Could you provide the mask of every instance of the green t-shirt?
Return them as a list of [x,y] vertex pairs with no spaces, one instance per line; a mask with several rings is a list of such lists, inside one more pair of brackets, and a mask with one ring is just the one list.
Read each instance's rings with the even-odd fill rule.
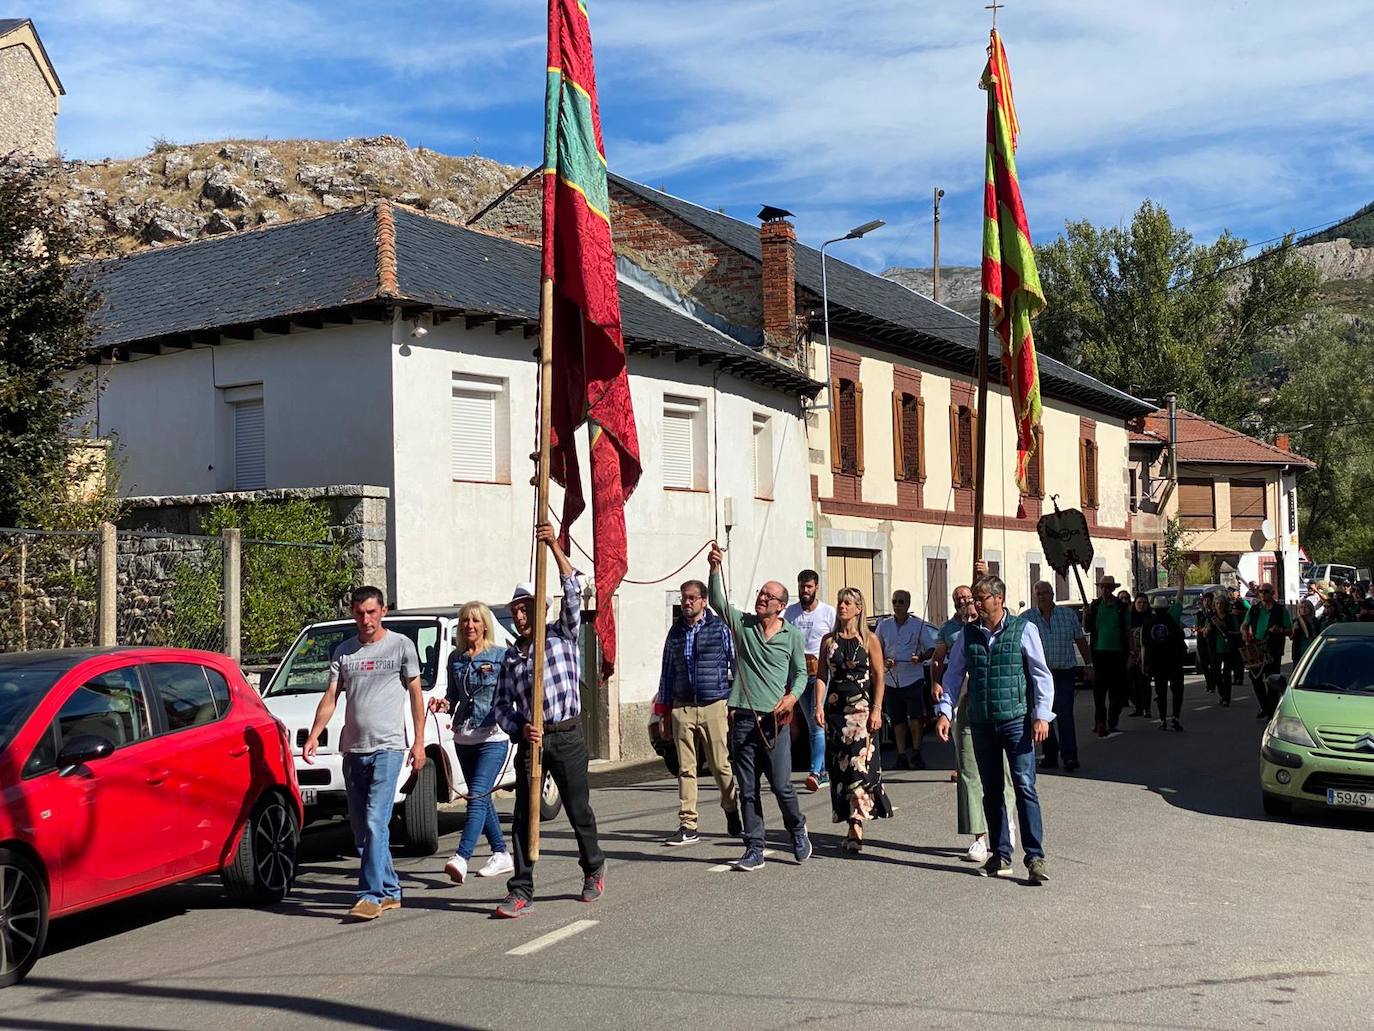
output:
[[727,707],[766,712],[772,710],[787,691],[798,697],[806,687],[807,677],[803,636],[797,628],[784,620],[770,639],[765,637],[754,614],[747,614],[728,604],[721,575],[712,571],[709,580],[709,601],[712,608],[729,623],[734,635],[737,659],[737,672]]
[[1094,650],[1107,652],[1126,650],[1126,643],[1123,639],[1119,603],[1109,606],[1099,602],[1096,612],[1096,618],[1092,644]]
[[[1256,638],[1263,640],[1266,636],[1272,623],[1285,629],[1291,628],[1291,619],[1286,608],[1276,603],[1272,609],[1268,609],[1262,604],[1256,606],[1250,610],[1248,617]],[[1271,612],[1278,616],[1271,616]]]

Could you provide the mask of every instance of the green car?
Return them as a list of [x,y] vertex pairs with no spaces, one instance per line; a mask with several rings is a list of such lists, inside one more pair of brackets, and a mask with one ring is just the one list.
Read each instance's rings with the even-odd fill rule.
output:
[[[1329,808],[1374,810],[1374,623],[1347,623],[1330,626],[1315,639],[1300,660],[1262,739],[1260,773],[1264,811],[1271,816],[1288,816],[1296,804]],[[1269,678],[1270,690],[1281,690],[1285,685],[1280,674]]]

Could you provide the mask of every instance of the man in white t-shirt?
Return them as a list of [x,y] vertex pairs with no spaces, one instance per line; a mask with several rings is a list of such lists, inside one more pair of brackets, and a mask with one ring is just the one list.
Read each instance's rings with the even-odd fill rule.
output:
[[910,593],[904,590],[896,590],[892,597],[893,615],[880,620],[876,628],[886,665],[884,704],[893,727],[897,752],[896,769],[925,769],[926,765],[920,751],[926,719],[933,716],[933,701],[928,697],[929,689],[925,663],[930,659],[937,640],[938,629],[910,613]]
[[806,568],[798,574],[798,601],[788,606],[783,613],[784,619],[798,628],[803,635],[807,669],[807,686],[798,706],[805,717],[810,735],[810,770],[805,782],[806,789],[813,792],[829,782],[825,767],[825,728],[816,721],[814,696],[821,640],[834,629],[836,618],[836,609],[818,599],[818,572]]

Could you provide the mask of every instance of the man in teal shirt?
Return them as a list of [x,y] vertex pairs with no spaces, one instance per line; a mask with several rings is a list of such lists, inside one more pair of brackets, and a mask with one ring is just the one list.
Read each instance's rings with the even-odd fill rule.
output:
[[753,614],[745,614],[728,603],[721,574],[722,552],[713,542],[708,557],[710,572],[708,590],[711,607],[728,623],[734,636],[737,673],[728,702],[730,713],[730,747],[743,821],[745,853],[732,864],[739,871],[752,872],[763,868],[765,832],[761,799],[761,776],[766,776],[782,813],[785,827],[792,836],[794,857],[799,864],[811,855],[812,847],[791,779],[791,745],[790,724],[797,698],[806,687],[807,675],[802,632],[781,618],[788,601],[788,590],[776,580],[765,583],[756,595]]
[[1121,711],[1125,708],[1129,686],[1127,668],[1130,634],[1129,607],[1120,603],[1116,596],[1118,582],[1111,576],[1105,576],[1098,584],[1102,596],[1090,605],[1085,615],[1085,630],[1090,638],[1095,674],[1093,683],[1095,732],[1102,737],[1117,730]]
[[1252,606],[1246,614],[1243,632],[1246,639],[1260,643],[1264,649],[1264,663],[1258,672],[1251,671],[1252,685],[1260,707],[1257,718],[1270,718],[1279,699],[1270,695],[1267,684],[1267,677],[1279,672],[1283,660],[1284,642],[1291,633],[1292,622],[1288,609],[1277,601],[1273,584],[1264,583],[1260,588],[1260,602]]

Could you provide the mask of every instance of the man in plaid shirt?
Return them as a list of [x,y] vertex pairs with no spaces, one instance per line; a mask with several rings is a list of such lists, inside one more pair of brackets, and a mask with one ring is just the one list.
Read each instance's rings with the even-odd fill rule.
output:
[[530,748],[542,748],[542,764],[557,786],[576,838],[584,880],[581,901],[591,903],[601,896],[604,886],[604,857],[598,842],[596,820],[589,801],[588,756],[580,724],[580,587],[576,573],[548,523],[536,527],[536,539],[548,547],[558,567],[562,591],[559,618],[545,627],[544,705],[542,733],[532,725],[533,636],[539,620],[534,612],[534,586],[527,583],[518,584],[509,603],[518,639],[503,658],[493,704],[497,722],[517,744],[515,805],[513,814],[514,872],[507,884],[508,896],[496,909],[496,916],[512,918],[531,912],[533,901],[533,862],[529,859],[528,806],[539,804],[539,796],[530,797]]

